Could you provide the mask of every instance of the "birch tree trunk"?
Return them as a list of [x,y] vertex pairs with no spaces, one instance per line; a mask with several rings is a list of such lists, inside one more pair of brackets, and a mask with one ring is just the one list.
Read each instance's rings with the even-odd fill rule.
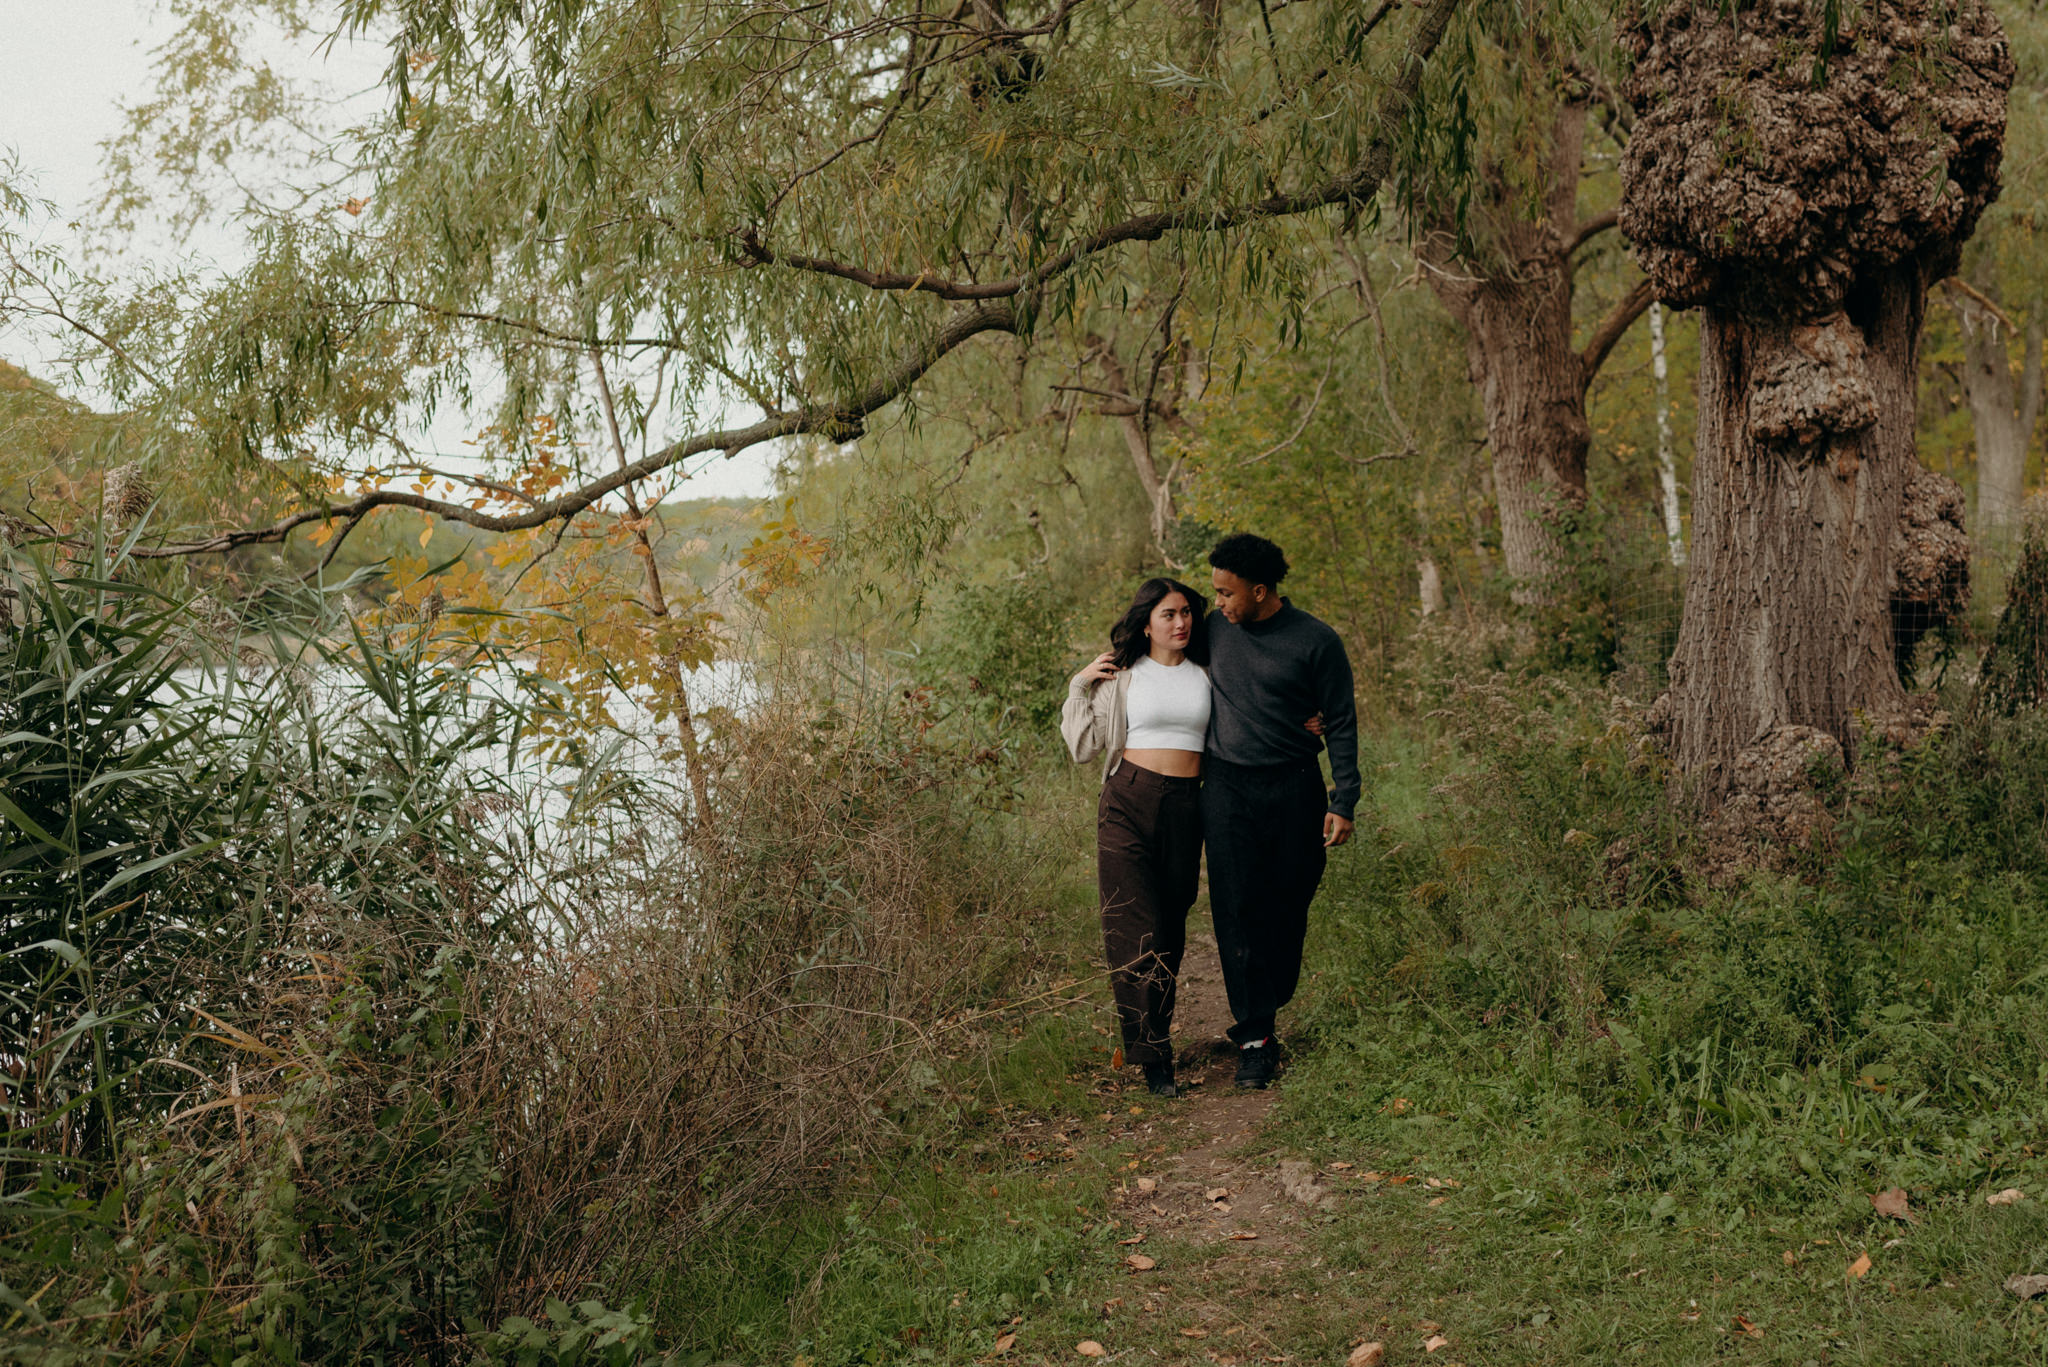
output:
[[1677,568],[1687,564],[1670,418],[1671,406],[1662,306],[1654,301],[1648,307],[1649,330],[1656,401],[1657,455],[1663,517],[1670,563]]

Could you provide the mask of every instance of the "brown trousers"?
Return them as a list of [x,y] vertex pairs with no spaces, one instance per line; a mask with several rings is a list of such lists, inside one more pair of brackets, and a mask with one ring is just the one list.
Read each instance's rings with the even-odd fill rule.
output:
[[1170,1033],[1178,975],[1184,951],[1186,916],[1197,894],[1202,843],[1201,779],[1166,777],[1124,761],[1105,781],[1098,808],[1098,868],[1102,926],[1126,1060],[1138,1064],[1170,1062],[1174,1053]]

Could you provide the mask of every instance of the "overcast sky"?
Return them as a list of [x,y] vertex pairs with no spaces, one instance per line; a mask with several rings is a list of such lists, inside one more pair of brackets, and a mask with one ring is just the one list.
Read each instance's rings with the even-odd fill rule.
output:
[[[100,182],[100,144],[121,130],[121,104],[141,101],[151,88],[151,52],[174,31],[174,23],[158,0],[0,0],[0,157],[12,152],[40,198],[56,203],[59,218],[34,234],[82,264],[88,249],[82,230],[91,226],[91,205]],[[716,456],[696,471],[681,493],[696,497],[752,497],[771,493],[774,458],[769,448],[757,448],[730,461]],[[183,241],[145,238],[137,248],[142,261],[186,259],[232,271],[241,257],[238,235],[231,229],[213,229]],[[381,51],[343,48],[329,56],[315,74],[335,91],[357,91],[371,84],[385,61]],[[0,355],[52,379],[55,342],[47,335],[16,328],[0,330]],[[436,424],[436,445],[453,446],[466,423]],[[97,396],[76,395],[90,404]],[[300,60],[322,61],[311,53]]]

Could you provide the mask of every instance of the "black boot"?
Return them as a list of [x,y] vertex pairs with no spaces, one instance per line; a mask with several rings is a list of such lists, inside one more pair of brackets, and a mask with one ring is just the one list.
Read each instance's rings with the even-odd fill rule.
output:
[[1142,1064],[1142,1069],[1148,1088],[1152,1094],[1164,1098],[1176,1098],[1178,1093],[1173,1062],[1169,1060]]
[[1273,1079],[1277,1068],[1278,1043],[1275,1037],[1269,1036],[1264,1039],[1240,1048],[1240,1060],[1235,1076],[1236,1086],[1246,1089],[1266,1089]]

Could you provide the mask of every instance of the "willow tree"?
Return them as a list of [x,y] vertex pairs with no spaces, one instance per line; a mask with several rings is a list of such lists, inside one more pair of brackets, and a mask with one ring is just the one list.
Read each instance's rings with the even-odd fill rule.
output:
[[[601,506],[636,517],[688,463],[803,434],[850,442],[881,414],[913,413],[916,386],[947,355],[990,335],[1029,339],[1115,302],[1136,256],[1169,243],[1180,266],[1246,293],[1273,289],[1291,267],[1263,245],[1281,220],[1361,212],[1419,134],[1421,77],[1458,0],[1404,6],[1110,5],[1097,0],[982,1],[936,10],[914,0],[838,0],[810,6],[624,0],[351,0],[334,10],[334,26],[389,38],[391,115],[347,145],[326,149],[335,201],[304,213],[271,212],[255,266],[176,316],[157,315],[113,336],[128,357],[149,356],[157,403],[226,457],[302,472],[300,507],[265,526],[225,526],[138,549],[142,555],[188,554],[348,531],[380,508],[412,509],[497,533],[546,532]],[[431,467],[402,443],[436,407],[477,402],[486,382],[495,412],[487,468]],[[536,445],[534,422],[552,415],[591,440]]]
[[[1912,522],[1942,521],[1955,502],[1924,477],[1913,444],[1918,348],[1929,284],[1951,272],[1981,213],[1996,193],[2013,65],[2001,27],[1984,1],[1876,0],[1853,10],[1781,0],[1741,7],[1674,0],[1640,11],[1624,36],[1636,62],[1626,90],[1640,114],[1624,156],[1620,225],[1662,301],[1701,310],[1701,366],[1693,497],[1694,539],[1680,639],[1671,662],[1670,727],[1678,764],[1710,794],[1727,789],[1745,748],[1815,733],[1849,749],[1855,714],[1895,715],[1905,703],[1892,610]],[[1908,498],[1917,485],[1938,516],[1909,519]]]
[[1475,127],[1473,167],[1464,175],[1427,167],[1416,205],[1419,250],[1432,291],[1465,331],[1468,369],[1484,413],[1505,568],[1520,604],[1548,602],[1567,558],[1566,537],[1587,499],[1588,389],[1615,345],[1649,304],[1648,282],[1637,280],[1579,338],[1575,337],[1576,275],[1584,253],[1617,221],[1612,203],[1584,210],[1590,143],[1616,147],[1626,138],[1626,113],[1604,79],[1605,9],[1523,0],[1471,35],[1472,64],[1481,74],[1468,81],[1463,69],[1439,67],[1434,80],[1462,85]]

